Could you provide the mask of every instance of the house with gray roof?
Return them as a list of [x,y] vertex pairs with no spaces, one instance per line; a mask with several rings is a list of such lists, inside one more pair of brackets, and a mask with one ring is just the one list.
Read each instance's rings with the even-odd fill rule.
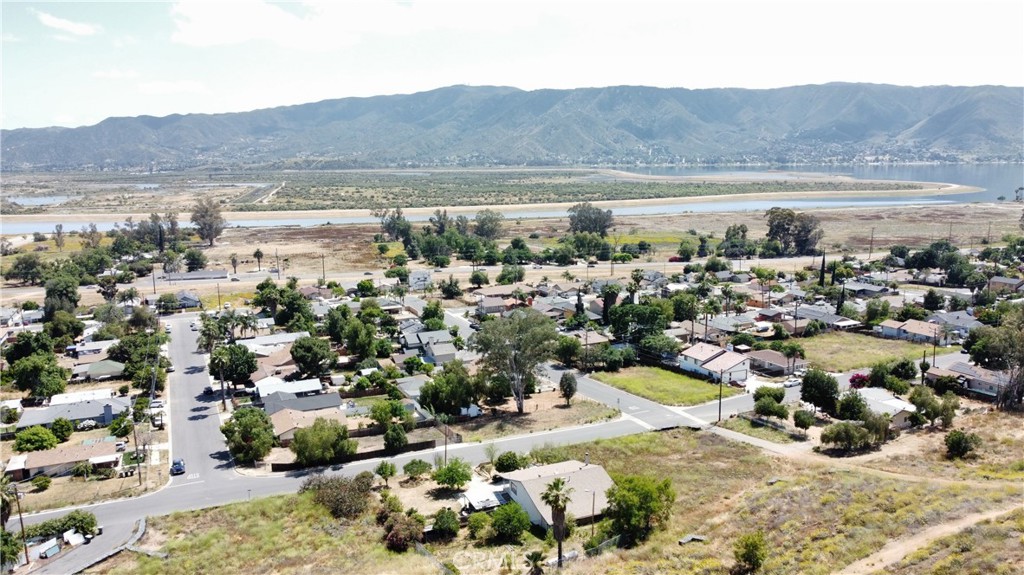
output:
[[53,405],[47,407],[26,409],[17,424],[18,430],[37,425],[48,427],[58,418],[64,418],[75,424],[82,421],[91,419],[102,425],[108,425],[119,415],[130,407],[130,402],[127,398],[111,397],[110,398],[96,399]]
[[561,478],[574,491],[566,509],[566,515],[574,516],[579,523],[590,523],[600,518],[608,504],[607,491],[615,484],[602,466],[585,463],[577,460],[571,460],[542,466],[534,466],[502,474],[502,478],[508,481],[505,493],[509,499],[520,504],[527,513],[532,523],[546,529],[552,525],[551,508],[541,500],[542,493],[554,479]]

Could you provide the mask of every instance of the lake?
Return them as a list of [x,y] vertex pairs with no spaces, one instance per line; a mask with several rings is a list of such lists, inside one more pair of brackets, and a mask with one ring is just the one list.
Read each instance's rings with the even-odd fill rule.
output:
[[[851,176],[859,179],[915,181],[950,183],[982,188],[982,192],[936,196],[887,196],[882,193],[869,197],[845,196],[840,192],[830,196],[793,200],[743,199],[742,195],[733,199],[711,202],[676,203],[679,199],[666,199],[664,204],[622,207],[614,208],[614,214],[631,215],[741,211],[764,211],[774,206],[795,209],[886,206],[983,202],[995,202],[1001,194],[1012,201],[1016,189],[1024,185],[1024,166],[1017,164],[971,164],[967,165],[873,165],[839,166],[813,165],[780,167],[779,171],[763,166],[710,168],[706,167],[640,168],[619,168],[637,174],[691,176],[740,174],[751,179],[779,179],[782,172],[809,172]],[[310,211],[309,217],[295,218],[274,217],[273,212],[267,212],[267,217],[256,219],[228,219],[229,226],[255,227],[260,226],[311,226],[328,224],[373,223],[379,221],[370,215],[349,217],[318,217],[316,211]],[[36,232],[51,232],[60,215],[54,215],[54,221],[44,221],[9,223],[0,222],[0,234],[24,234]],[[524,207],[502,211],[508,219],[566,217],[565,210],[535,209]],[[428,221],[429,215],[406,215],[410,221]],[[97,224],[98,229],[105,231],[114,227],[112,222]]]

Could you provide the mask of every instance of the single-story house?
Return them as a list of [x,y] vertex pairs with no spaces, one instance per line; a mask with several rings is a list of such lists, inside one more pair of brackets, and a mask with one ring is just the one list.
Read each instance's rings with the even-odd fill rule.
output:
[[113,391],[107,387],[102,389],[98,389],[53,395],[49,401],[49,405],[52,406],[75,403],[82,401],[95,400],[101,400],[108,399],[113,397]]
[[275,392],[285,392],[292,393],[298,396],[319,394],[323,392],[323,385],[319,379],[309,379],[294,381],[285,381],[277,377],[268,377],[255,382],[255,387],[258,397],[263,398]]
[[603,467],[573,460],[548,465],[536,466],[502,474],[503,479],[509,481],[505,492],[508,498],[520,504],[529,516],[531,522],[545,529],[552,526],[551,508],[541,501],[541,495],[552,481],[557,478],[564,479],[568,487],[573,489],[572,496],[566,510],[566,515],[572,515],[579,523],[587,523],[597,520],[609,503],[605,492],[615,484]]
[[4,473],[9,475],[16,481],[22,481],[43,474],[51,476],[59,476],[67,473],[80,462],[87,461],[98,467],[118,468],[123,455],[117,451],[117,438],[109,437],[104,440],[75,444],[66,443],[49,450],[34,451],[14,456],[9,461]]
[[435,331],[422,331],[408,334],[404,337],[405,343],[404,347],[407,349],[419,349],[423,348],[429,343],[451,343],[454,338],[447,330],[437,330]]
[[746,352],[745,354],[751,361],[751,368],[756,371],[759,371],[771,376],[784,375],[792,374],[794,370],[807,368],[808,363],[805,359],[799,358],[790,359],[783,354],[777,351],[769,349]]
[[1005,372],[1000,372],[962,362],[955,362],[946,369],[931,367],[925,376],[928,381],[933,382],[940,377],[947,376],[955,378],[960,383],[962,390],[968,394],[982,399],[993,400],[1009,383],[1009,374]]
[[424,374],[416,374],[410,376],[397,379],[395,383],[400,390],[409,398],[418,401],[422,387],[427,383],[433,381],[430,377]]
[[335,297],[332,288],[312,286],[305,286],[297,290],[303,297],[310,300],[329,299]]
[[126,398],[111,397],[104,399],[93,399],[38,408],[26,409],[17,424],[18,430],[37,425],[48,427],[58,418],[64,418],[75,424],[82,421],[91,419],[102,425],[108,425],[119,415],[130,408],[131,402]]
[[270,417],[274,430],[275,436],[283,447],[287,447],[292,441],[297,430],[312,426],[317,418],[321,418],[331,421],[336,421],[344,426],[346,422],[346,417],[344,412],[337,408],[329,408],[306,411],[285,408],[274,412]]
[[926,322],[942,325],[946,325],[955,330],[959,336],[964,337],[969,333],[971,329],[982,327],[984,324],[976,319],[975,317],[966,311],[952,311],[948,312],[937,312],[926,318]]
[[[228,270],[224,269],[205,269],[187,272],[175,273],[168,273],[166,278],[170,281],[208,280],[228,279]],[[189,307],[198,307],[196,306],[186,306]]]
[[989,279],[988,288],[991,292],[997,293],[1009,293],[1021,291],[1024,287],[1024,279],[1001,276],[995,276]]
[[75,365],[72,369],[73,377],[77,379],[86,379],[99,380],[119,377],[123,374],[125,365],[122,363],[107,359],[91,363],[86,363]]
[[337,393],[325,393],[300,396],[294,393],[277,391],[263,397],[263,409],[268,415],[272,415],[279,411],[286,409],[303,412],[332,409],[342,411],[343,401]]
[[683,370],[709,377],[715,380],[722,379],[726,381],[744,381],[749,377],[750,367],[750,359],[743,355],[711,344],[700,342],[683,351],[679,356],[679,367]]
[[848,295],[861,298],[872,298],[887,294],[890,290],[887,286],[853,281],[849,281],[841,285]]
[[479,300],[477,308],[477,313],[482,315],[493,314],[499,314],[506,310],[505,301],[503,298],[491,296],[487,296]]
[[891,426],[900,429],[910,428],[910,418],[917,408],[912,404],[897,397],[883,388],[867,388],[858,390],[865,401],[869,410],[876,414],[888,414],[891,418]]
[[303,337],[310,337],[309,332],[283,332],[250,338],[242,339],[237,339],[234,343],[242,345],[252,351],[259,347],[269,347],[279,345],[291,344],[296,340]]
[[606,343],[610,343],[612,338],[598,331],[590,330],[575,330],[564,335],[576,338],[585,347],[590,347]]
[[115,344],[119,343],[119,339],[96,341],[69,346],[65,349],[65,353],[81,360],[87,356],[95,356],[97,357],[105,355],[108,349]]
[[409,285],[409,289],[421,291],[426,289],[426,287],[432,282],[432,273],[428,270],[414,270],[410,272],[408,280]]
[[907,340],[920,343],[931,343],[936,342],[940,345],[946,345],[949,337],[942,334],[942,327],[938,324],[911,319],[904,322],[900,322],[896,320],[886,320],[880,323],[875,329],[882,337]]

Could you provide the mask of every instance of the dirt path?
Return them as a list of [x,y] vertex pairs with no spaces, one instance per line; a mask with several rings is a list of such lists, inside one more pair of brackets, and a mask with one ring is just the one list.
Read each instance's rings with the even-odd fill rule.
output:
[[271,191],[264,197],[257,202],[263,204],[268,204],[275,194],[281,190],[286,184],[286,182],[282,182],[278,187]]
[[1021,503],[1018,501],[1009,506],[982,513],[977,513],[931,527],[910,537],[893,541],[878,551],[854,563],[835,573],[835,575],[860,575],[882,569],[902,559],[910,553],[922,548],[933,540],[956,533],[968,527],[983,521],[992,519],[1020,508]]

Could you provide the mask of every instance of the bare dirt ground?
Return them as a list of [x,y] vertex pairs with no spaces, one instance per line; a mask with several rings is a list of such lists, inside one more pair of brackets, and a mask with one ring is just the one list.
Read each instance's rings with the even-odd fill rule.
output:
[[524,403],[524,413],[519,415],[514,401],[510,398],[506,403],[493,407],[495,414],[451,426],[460,434],[466,442],[484,441],[504,436],[537,432],[571,426],[603,421],[618,415],[616,411],[601,404],[582,398],[574,398],[570,406],[566,408],[564,400],[557,391],[544,391],[529,396]]

